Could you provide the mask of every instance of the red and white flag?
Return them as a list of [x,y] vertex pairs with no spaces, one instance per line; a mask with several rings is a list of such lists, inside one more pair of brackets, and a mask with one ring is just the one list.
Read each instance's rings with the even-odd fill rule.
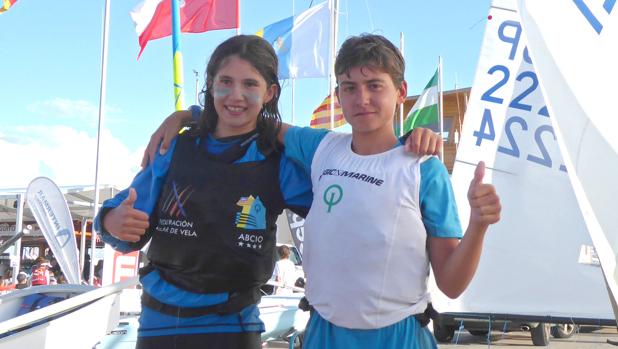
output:
[[[211,30],[228,29],[237,28],[239,24],[239,11],[238,0],[180,0],[180,12],[181,32],[199,33]],[[135,24],[137,34],[139,38],[140,51],[138,59],[149,41],[165,37],[171,35],[171,2],[168,0],[144,0],[131,11],[130,15]]]

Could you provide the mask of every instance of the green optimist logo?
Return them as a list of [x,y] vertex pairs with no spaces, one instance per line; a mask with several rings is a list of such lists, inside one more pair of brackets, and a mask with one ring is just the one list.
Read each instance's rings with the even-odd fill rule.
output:
[[330,213],[333,206],[334,206],[340,202],[343,196],[343,191],[341,187],[341,186],[334,184],[326,188],[323,195],[323,199],[325,203],[328,207],[327,213]]

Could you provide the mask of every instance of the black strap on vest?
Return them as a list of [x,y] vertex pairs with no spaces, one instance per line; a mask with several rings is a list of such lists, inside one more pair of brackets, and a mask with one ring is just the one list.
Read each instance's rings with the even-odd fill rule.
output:
[[180,317],[182,318],[202,316],[210,314],[217,314],[221,315],[237,313],[246,307],[252,304],[257,304],[261,296],[258,288],[245,291],[231,293],[227,302],[203,307],[181,307],[167,304],[159,301],[143,290],[141,299],[142,304],[156,311],[167,315]]
[[427,307],[424,312],[419,314],[415,314],[414,316],[419,323],[420,323],[421,327],[424,327],[428,325],[431,319],[436,319],[439,314],[434,308],[433,309],[432,303],[428,303]]

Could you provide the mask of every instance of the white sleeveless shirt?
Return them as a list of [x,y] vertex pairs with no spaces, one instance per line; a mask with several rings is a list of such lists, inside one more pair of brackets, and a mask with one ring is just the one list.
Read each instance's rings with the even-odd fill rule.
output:
[[314,197],[310,212],[305,222],[304,267],[307,277],[306,297],[322,317],[338,326],[357,329],[375,329],[393,324],[413,314],[424,312],[429,300],[427,289],[429,266],[426,244],[427,234],[421,219],[419,199],[420,175],[420,158],[405,153],[401,146],[383,153],[365,156],[355,154],[351,149],[352,135],[330,132],[323,139],[316,150],[311,166],[311,175]]

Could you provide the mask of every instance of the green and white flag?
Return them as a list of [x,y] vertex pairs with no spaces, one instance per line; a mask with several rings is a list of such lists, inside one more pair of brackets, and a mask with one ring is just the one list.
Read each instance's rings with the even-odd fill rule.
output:
[[408,114],[404,123],[404,134],[415,128],[421,126],[433,124],[439,122],[439,113],[438,102],[439,98],[438,81],[439,72],[438,69],[425,87],[424,90]]

